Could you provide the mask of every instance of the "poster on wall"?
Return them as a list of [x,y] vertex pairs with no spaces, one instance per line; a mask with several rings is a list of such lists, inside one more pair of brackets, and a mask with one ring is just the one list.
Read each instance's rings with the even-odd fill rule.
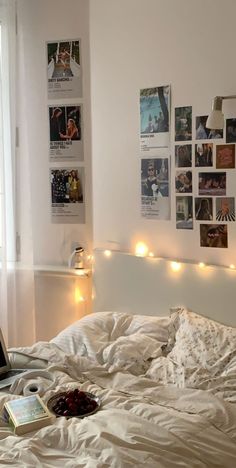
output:
[[203,247],[224,248],[228,248],[228,232],[227,225],[225,224],[200,224],[200,246]]
[[196,220],[200,220],[211,221],[213,220],[213,204],[212,200],[214,200],[210,197],[203,197],[205,198],[200,197],[196,197],[195,200],[195,216]]
[[193,229],[193,200],[191,196],[177,196],[176,199],[176,229]]
[[229,118],[231,119],[226,119],[226,143],[236,143],[236,118]]
[[80,167],[75,168],[51,168],[50,171],[51,199],[51,215],[53,223],[68,224],[85,224],[85,212],[84,189],[85,178],[84,175],[84,168]]
[[195,145],[195,166],[198,167],[212,167],[213,165],[213,144],[211,143],[199,143]]
[[192,171],[190,170],[177,170],[175,176],[175,189],[176,193],[192,193]]
[[210,129],[206,127],[208,116],[197,116],[196,119],[196,140],[207,139],[219,139],[223,138],[223,131],[222,129],[216,130],[210,130]]
[[192,140],[192,108],[191,106],[187,106],[185,107],[181,107],[175,108],[175,141],[183,141]]
[[203,195],[204,196],[208,195],[213,196],[225,196],[226,194],[226,172],[205,172],[201,173],[201,172],[198,174],[199,178],[199,195]]
[[166,220],[170,220],[170,185],[169,162],[169,158],[166,157],[151,159],[141,159],[141,215],[147,219]]
[[153,88],[141,89],[140,92],[140,143],[142,152],[155,153],[156,148],[169,147],[169,126],[170,104],[170,86],[162,86]]
[[80,39],[70,39],[68,40],[59,40],[46,43],[47,55],[47,69],[48,91],[48,98],[52,99],[55,98],[77,98],[82,97],[82,80],[81,57],[81,43]]
[[228,169],[235,168],[235,145],[233,144],[227,144],[225,145],[216,145],[216,169]]
[[235,221],[235,199],[232,197],[219,197],[221,198],[216,198],[216,220],[219,221],[227,221],[232,222],[230,221]]
[[192,145],[188,144],[183,144],[185,145],[176,145],[175,148],[175,163],[176,167],[191,167],[192,165]]
[[48,110],[49,126],[50,152],[50,161],[63,160],[72,160],[83,161],[84,158],[83,153],[82,128],[82,105],[56,105],[54,106],[49,106]]

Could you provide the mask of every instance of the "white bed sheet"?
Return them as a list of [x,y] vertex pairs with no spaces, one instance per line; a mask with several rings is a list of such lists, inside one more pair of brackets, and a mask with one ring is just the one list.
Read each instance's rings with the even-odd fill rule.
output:
[[[236,406],[225,398],[222,392],[229,383],[222,377],[220,382],[215,382],[204,391],[194,388],[184,388],[183,377],[177,364],[160,354],[163,345],[166,341],[165,329],[167,322],[159,325],[164,329],[160,333],[157,322],[140,327],[140,316],[135,325],[135,318],[129,319],[115,315],[106,323],[104,315],[96,316],[97,323],[103,324],[99,338],[97,329],[97,335],[92,334],[92,317],[76,324],[76,330],[69,329],[68,344],[73,334],[73,346],[75,346],[75,336],[79,337],[78,350],[87,350],[83,357],[77,352],[72,355],[65,349],[67,337],[63,336],[64,349],[59,348],[59,343],[38,343],[32,347],[13,350],[31,366],[36,358],[52,373],[55,379],[55,388],[46,392],[43,397],[45,401],[58,391],[79,386],[100,396],[102,401],[102,408],[95,414],[82,420],[74,418],[68,420],[59,417],[53,425],[21,437],[10,435],[8,429],[2,425],[0,429],[0,462],[2,466],[29,467],[84,467],[88,468],[105,467],[121,468],[146,466],[151,468],[162,467],[170,468],[178,466],[188,467],[212,467],[231,468],[236,466]],[[143,375],[135,375],[132,349],[135,348],[135,342],[143,349],[138,356]],[[10,396],[2,393],[0,400],[1,407]],[[116,321],[128,325],[122,328],[123,341]],[[122,365],[126,356],[126,368]],[[115,366],[118,355],[119,366]]]

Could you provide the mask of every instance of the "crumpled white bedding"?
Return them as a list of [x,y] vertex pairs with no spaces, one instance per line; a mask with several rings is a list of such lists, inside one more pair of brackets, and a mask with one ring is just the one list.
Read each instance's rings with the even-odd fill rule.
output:
[[[141,467],[145,463],[147,467],[210,467],[233,468],[236,464],[236,406],[232,404],[233,380],[229,381],[222,375],[221,380],[208,382],[207,392],[194,388],[185,388],[187,381],[183,377],[183,362],[179,364],[162,354],[163,346],[168,340],[169,319],[160,322],[146,318],[129,317],[125,314],[106,313],[88,317],[79,322],[49,343],[40,342],[29,348],[20,348],[14,351],[30,365],[35,360],[50,371],[55,379],[55,388],[46,392],[43,397],[45,401],[54,394],[67,388],[79,386],[100,396],[102,401],[102,408],[95,414],[82,420],[74,418],[67,420],[59,417],[53,425],[21,437],[9,435],[9,430],[2,424],[0,428],[0,466],[25,467],[84,467],[88,468],[105,467]],[[0,399],[1,406],[10,396],[2,393]],[[139,366],[137,375],[135,364],[137,357]],[[230,398],[225,390],[230,385]],[[119,323],[124,324],[120,328],[122,337],[119,332]]]

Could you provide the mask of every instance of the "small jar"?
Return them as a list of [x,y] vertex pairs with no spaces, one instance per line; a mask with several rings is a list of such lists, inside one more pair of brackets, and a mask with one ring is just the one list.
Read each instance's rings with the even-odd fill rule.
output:
[[75,249],[74,256],[74,268],[77,269],[83,269],[84,267],[84,249],[82,247],[78,247]]

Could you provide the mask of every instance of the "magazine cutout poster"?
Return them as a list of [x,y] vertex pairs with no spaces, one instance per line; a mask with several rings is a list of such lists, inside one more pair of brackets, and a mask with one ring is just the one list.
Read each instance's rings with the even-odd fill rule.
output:
[[82,97],[82,79],[81,56],[81,39],[70,39],[68,40],[57,40],[46,43],[47,61],[48,99],[68,98],[78,98]]
[[78,104],[74,105],[66,105],[61,105],[49,106],[48,110],[50,150],[50,161],[59,161],[63,160],[70,161],[84,161],[83,149],[82,106]]
[[169,147],[170,133],[170,85],[158,87],[143,89],[140,90],[140,139],[141,151],[152,154],[155,153],[156,148],[160,148]]
[[166,220],[170,220],[170,158],[165,156],[152,159],[141,159],[141,216],[147,219]]
[[84,198],[85,176],[83,167],[57,168],[50,168],[51,201],[51,213],[52,223],[67,224],[85,224],[85,202]]

